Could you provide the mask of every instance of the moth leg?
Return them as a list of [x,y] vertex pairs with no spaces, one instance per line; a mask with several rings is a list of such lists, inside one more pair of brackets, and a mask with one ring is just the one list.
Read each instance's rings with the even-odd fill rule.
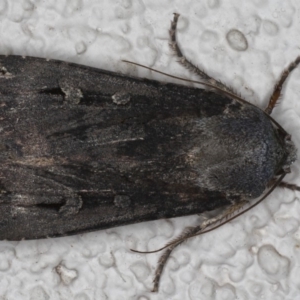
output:
[[196,66],[184,56],[177,42],[176,35],[176,31],[177,27],[178,19],[180,15],[176,13],[174,13],[174,17],[169,31],[170,39],[170,44],[169,42],[170,47],[178,58],[179,59],[179,63],[188,70],[199,76],[201,79],[215,86],[220,89],[231,93],[235,93],[232,89],[223,84],[222,82],[218,81],[211,77],[205,72]]
[[202,229],[201,225],[199,226],[198,226],[186,229],[183,233],[174,240],[173,239],[172,243],[164,252],[160,257],[157,266],[153,282],[154,284],[152,291],[153,292],[157,292],[159,287],[159,282],[165,265],[172,251],[185,240],[201,231]]
[[233,214],[241,209],[248,201],[240,201],[242,202],[232,204],[223,211],[216,216],[203,222],[198,226],[186,228],[178,237],[171,241],[167,244],[167,248],[160,257],[158,263],[155,273],[154,279],[153,281],[154,285],[152,291],[153,292],[157,292],[159,287],[159,282],[165,265],[171,253],[176,247],[189,238],[199,234],[205,229],[210,226],[215,225],[219,222],[224,221],[224,219],[228,219]]
[[278,187],[283,188],[289,189],[293,191],[300,191],[300,186],[293,184],[292,184],[285,182],[280,182],[278,185]]
[[282,88],[285,81],[291,72],[297,67],[300,62],[300,56],[298,56],[295,60],[294,62],[293,62],[282,72],[281,77],[277,83],[274,88],[274,90],[271,96],[267,107],[265,110],[266,113],[270,115],[271,114],[273,109],[276,105],[277,102],[280,97]]

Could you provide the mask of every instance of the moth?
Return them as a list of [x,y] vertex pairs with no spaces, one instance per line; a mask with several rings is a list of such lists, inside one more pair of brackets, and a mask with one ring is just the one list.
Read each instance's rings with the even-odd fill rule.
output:
[[300,62],[300,56],[283,72],[264,111],[239,97],[233,91],[198,68],[185,58],[176,40],[176,28],[179,15],[175,13],[170,32],[170,44],[181,64],[199,76],[205,88],[197,88],[133,77],[79,65],[40,58],[13,56],[0,56],[0,93],[0,158],[1,162],[0,175],[0,240],[36,239],[69,235],[145,221],[200,213],[222,208],[219,214],[196,227],[187,229],[180,237],[168,244],[156,270],[153,291],[157,291],[162,270],[172,250],[185,239],[204,232],[239,214],[254,199],[262,200],[276,187],[284,187],[294,190],[300,190],[298,186],[286,183],[283,179],[296,159],[296,149],[291,137],[270,115],[280,95],[281,89],[288,75]]

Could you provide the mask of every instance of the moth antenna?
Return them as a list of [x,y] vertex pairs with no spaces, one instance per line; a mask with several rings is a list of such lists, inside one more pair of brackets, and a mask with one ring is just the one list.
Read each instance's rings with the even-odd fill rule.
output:
[[187,238],[186,237],[189,233],[190,229],[194,229],[198,228],[197,231],[197,232],[201,230],[202,228],[202,224],[195,227],[189,227],[185,228],[183,232],[177,237],[170,241],[164,246],[158,249],[150,251],[140,251],[132,249],[130,249],[132,252],[146,254],[150,254],[159,252],[168,248],[169,247],[174,245],[175,244],[184,242]]
[[[178,245],[183,242],[188,238],[187,236],[191,234],[191,231],[194,232],[192,236],[200,235],[213,230],[218,227],[214,227],[209,230],[203,231],[202,230],[208,227],[208,226],[222,221],[222,219],[226,218],[232,214],[235,211],[231,209],[232,206],[229,207],[222,216],[220,214],[217,219],[213,218],[209,220],[205,221],[200,225],[198,225],[194,227],[189,227],[185,228],[183,232],[178,236],[172,240],[170,241],[164,246],[158,249],[150,251],[141,251],[133,249],[130,249],[132,252],[146,254],[156,253],[166,249],[174,245]],[[220,226],[230,221],[225,220]],[[242,207],[245,203],[240,201],[239,206],[242,204]]]
[[[141,251],[133,249],[130,249],[132,252],[144,254],[150,254],[159,252],[168,248],[169,247],[174,245],[175,244],[179,245],[179,244],[183,242],[187,239],[187,235],[191,234],[190,233],[190,230],[196,231],[197,233],[196,235],[195,232],[192,236],[200,235],[213,230],[214,229],[218,227],[216,227],[212,228],[212,229],[201,232],[199,232],[211,224],[204,225],[205,222],[201,223],[203,224],[193,227],[189,227],[185,228],[183,232],[178,236],[172,240],[167,243],[166,245],[158,249],[150,251]],[[213,223],[215,223],[223,220],[219,220],[211,219]],[[222,224],[228,223],[227,222],[227,221],[223,223]],[[224,218],[228,217],[227,214]]]
[[147,66],[145,66],[141,64],[134,62],[126,60],[120,60],[123,62],[138,66],[154,72],[164,75],[168,77],[177,79],[182,81],[194,83],[201,84],[209,86],[210,85],[206,82],[195,81],[193,80],[188,79],[173,75],[157,70]]
[[148,67],[138,63],[129,61],[127,60],[122,60],[122,62],[123,62],[135,65],[149,70],[166,76],[172,78],[173,78],[187,82],[198,84],[200,84],[211,88],[216,91],[226,95],[237,100],[243,102],[241,103],[246,103],[256,107],[255,105],[245,100],[233,93],[222,89],[210,83],[204,82],[188,79],[183,78],[160,71],[150,67]]
[[135,253],[146,254],[150,254],[159,252],[165,249],[166,247],[165,245],[164,247],[151,251],[141,251],[133,249],[131,249],[129,250]]

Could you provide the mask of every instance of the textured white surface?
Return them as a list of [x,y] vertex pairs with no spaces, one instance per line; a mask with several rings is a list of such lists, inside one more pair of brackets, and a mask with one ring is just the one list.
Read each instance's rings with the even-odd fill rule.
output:
[[[213,232],[190,240],[175,250],[163,274],[159,294],[150,293],[158,254],[144,255],[130,252],[128,248],[155,249],[174,237],[186,226],[196,224],[198,216],[151,222],[69,237],[36,241],[0,242],[0,299],[19,300],[74,299],[78,300],[123,299],[154,300],[159,299],[213,299],[218,300],[245,299],[300,299],[300,206],[297,193],[285,190],[277,190],[260,205],[241,217]],[[170,53],[168,46],[168,31],[173,11],[181,14],[178,39],[186,55],[213,76],[232,86],[248,100],[263,108],[267,103],[273,87],[281,72],[300,52],[300,2],[296,0],[285,1],[265,0],[242,1],[238,0],[161,0],[118,0],[54,0],[50,1],[30,0],[0,0],[0,54],[29,55],[70,61],[129,74],[170,81],[172,79],[122,63],[122,59],[131,60],[169,73],[191,78],[190,74],[179,65]],[[300,149],[300,84],[300,71],[298,67],[293,73],[285,86],[281,103],[275,110],[273,116],[291,134],[296,145]],[[225,37],[233,28],[243,34],[247,42],[241,41],[231,48]],[[297,160],[287,181],[300,184],[299,161]],[[231,39],[236,40],[238,32],[231,32]]]

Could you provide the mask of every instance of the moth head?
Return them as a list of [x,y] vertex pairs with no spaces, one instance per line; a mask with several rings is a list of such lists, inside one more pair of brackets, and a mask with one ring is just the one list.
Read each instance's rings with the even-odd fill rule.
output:
[[296,161],[297,157],[297,149],[295,145],[292,141],[291,139],[291,135],[287,134],[287,136],[286,134],[283,141],[284,143],[284,149],[286,154],[285,156],[285,160],[282,165],[282,171],[285,173],[290,173],[290,166]]

